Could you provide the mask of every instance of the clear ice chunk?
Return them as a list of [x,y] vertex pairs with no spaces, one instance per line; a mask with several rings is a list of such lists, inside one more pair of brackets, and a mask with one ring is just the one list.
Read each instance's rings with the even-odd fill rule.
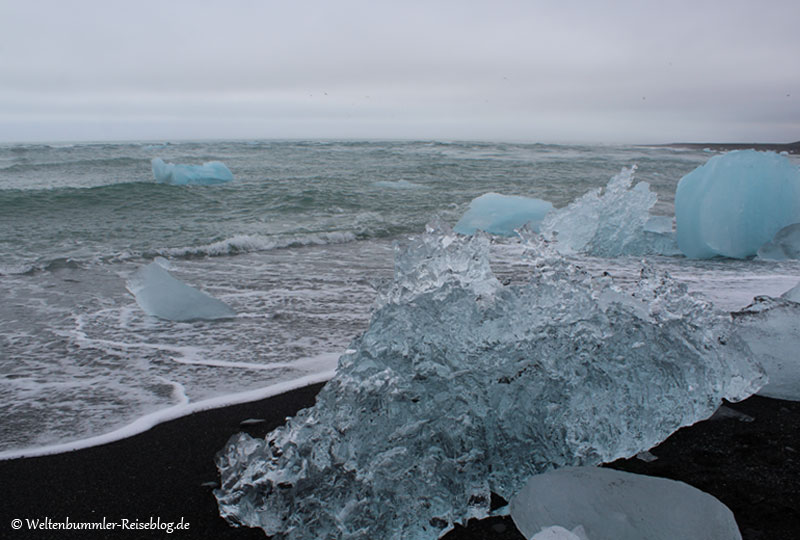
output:
[[756,297],[750,305],[733,315],[738,334],[745,340],[755,357],[762,365],[770,381],[759,391],[760,395],[781,399],[800,401],[800,324],[800,284],[778,298],[763,296]]
[[206,162],[202,166],[196,165],[189,165],[166,163],[160,158],[154,158],[151,162],[153,174],[157,182],[166,184],[181,185],[197,184],[202,185],[209,185],[229,182],[234,178],[230,170],[223,163],[218,161]]
[[172,321],[210,320],[236,317],[234,310],[221,301],[182,282],[171,275],[165,267],[165,260],[157,260],[139,269],[127,282],[127,288],[134,296],[139,306],[149,315]]
[[512,518],[522,534],[528,538],[544,528],[557,526],[568,531],[581,526],[584,537],[593,540],[674,540],[678,539],[741,540],[741,536],[733,514],[724,504],[714,497],[682,482],[596,467],[568,467],[533,476],[510,503]]
[[648,182],[639,182],[632,188],[636,167],[626,168],[612,178],[604,189],[598,188],[590,191],[563,208],[553,211],[546,215],[541,224],[541,232],[546,238],[556,240],[556,248],[563,254],[583,253],[596,256],[611,257],[626,255],[642,255],[651,254],[674,255],[678,252],[671,226],[666,230],[664,218],[655,218],[648,213],[657,201],[657,195],[650,190]]
[[800,259],[800,223],[794,223],[783,228],[775,234],[774,238],[760,247],[757,252],[758,258],[772,260]]
[[681,179],[676,190],[675,205],[678,244],[682,252],[689,258],[711,258],[717,256],[744,258],[755,255],[760,247],[771,240],[783,227],[800,222],[800,171],[785,157],[772,152],[760,152],[753,150],[740,150],[713,157]]
[[528,223],[533,230],[538,231],[541,220],[554,208],[550,202],[539,199],[518,196],[504,195],[496,193],[486,193],[472,200],[468,209],[454,227],[455,232],[468,235],[474,234],[477,229],[492,234],[506,236],[515,236],[515,231]]
[[607,276],[594,279],[533,238],[527,258],[532,273],[527,283],[501,285],[489,270],[488,241],[482,237],[464,237],[435,225],[398,255],[394,287],[379,303],[366,332],[352,343],[352,351],[340,358],[336,376],[321,390],[313,407],[303,410],[261,440],[238,433],[216,457],[222,486],[215,491],[221,515],[231,523],[262,528],[268,535],[281,534],[290,539],[435,539],[455,523],[488,516],[492,491],[508,499],[521,489],[528,477],[555,467],[605,462],[649,449],[679,428],[710,416],[724,398],[739,400],[759,389],[763,374],[730,328],[730,315],[717,312],[666,275],[645,267],[633,294],[622,292]]

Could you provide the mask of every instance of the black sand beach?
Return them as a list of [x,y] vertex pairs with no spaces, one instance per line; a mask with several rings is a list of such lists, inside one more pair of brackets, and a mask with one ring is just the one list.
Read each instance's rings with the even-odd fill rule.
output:
[[[213,458],[230,436],[244,428],[239,423],[250,418],[265,419],[260,423],[244,426],[253,436],[264,435],[302,407],[310,406],[322,385],[315,385],[261,401],[207,411],[162,424],[143,434],[102,446],[50,456],[0,461],[3,496],[0,524],[3,538],[67,539],[72,538],[265,538],[259,529],[234,529],[218,516],[213,487],[204,484],[218,480]],[[651,452],[659,459],[648,463],[639,459],[619,460],[610,467],[681,480],[717,496],[733,511],[745,540],[800,538],[800,403],[753,397],[741,403],[727,405],[721,417],[683,428]],[[169,534],[164,530],[106,530],[96,531],[45,529],[30,530],[26,519],[62,523],[68,518],[70,522],[138,522],[144,526],[182,522],[189,527]],[[492,518],[460,527],[445,536],[447,540],[523,538],[509,518]],[[22,520],[22,527],[15,531],[13,520]]]

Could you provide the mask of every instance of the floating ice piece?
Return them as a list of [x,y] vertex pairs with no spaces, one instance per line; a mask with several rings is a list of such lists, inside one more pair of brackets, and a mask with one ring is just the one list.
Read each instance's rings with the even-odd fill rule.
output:
[[544,237],[556,239],[556,248],[564,254],[581,253],[606,257],[653,254],[674,255],[677,251],[671,225],[667,231],[664,219],[654,218],[648,213],[657,201],[657,195],[649,190],[649,183],[641,182],[632,187],[636,166],[625,168],[611,179],[605,189],[598,188],[590,191],[567,206],[549,213],[542,222],[541,231]]
[[477,229],[496,235],[515,236],[515,230],[527,224],[535,231],[539,231],[539,225],[546,214],[552,210],[553,206],[550,202],[539,199],[493,193],[487,193],[472,200],[469,204],[469,208],[454,227],[455,232],[468,235],[474,234]]
[[759,248],[757,254],[760,259],[782,260],[791,259],[800,259],[800,223],[795,223],[785,227],[778,231],[772,240],[766,243]]
[[222,486],[215,492],[221,515],[232,523],[261,528],[269,535],[282,534],[288,539],[328,538],[435,539],[456,522],[488,516],[492,491],[509,500],[531,475],[559,466],[600,463],[647,450],[680,427],[710,416],[724,397],[738,401],[760,388],[762,375],[742,341],[729,332],[730,316],[689,294],[684,286],[646,267],[632,294],[624,293],[607,277],[593,278],[544,247],[531,244],[529,283],[501,285],[488,268],[488,240],[481,235],[464,237],[434,226],[397,256],[394,292],[381,301],[366,331],[340,359],[336,376],[319,392],[315,406],[304,410],[261,440],[242,433],[232,438],[216,458]]
[[740,150],[716,156],[681,179],[676,190],[675,205],[678,244],[682,252],[689,258],[710,258],[716,256],[744,258],[754,255],[761,246],[772,239],[779,230],[791,224],[800,222],[800,171],[785,157],[772,152],[760,152],[753,150]]
[[770,381],[759,391],[760,395],[781,399],[800,401],[800,334],[800,284],[778,298],[763,296],[756,297],[752,303],[742,310],[733,314],[738,334],[747,342],[755,357],[763,366]]
[[531,477],[527,484],[511,501],[511,516],[520,531],[528,538],[544,527],[557,525],[569,529],[582,525],[586,537],[592,540],[664,540],[687,539],[720,540],[742,540],[732,512],[716,498],[682,482],[596,467],[567,467]]
[[233,176],[231,172],[223,163],[218,161],[206,162],[201,166],[166,163],[160,158],[154,158],[151,163],[154,176],[157,182],[166,184],[183,185],[192,184],[207,185],[223,183],[233,180]]
[[138,304],[147,314],[172,321],[185,321],[203,319],[209,320],[235,317],[235,312],[226,304],[192,287],[173,277],[164,267],[162,261],[155,261],[137,271],[127,282],[127,288],[135,297]]

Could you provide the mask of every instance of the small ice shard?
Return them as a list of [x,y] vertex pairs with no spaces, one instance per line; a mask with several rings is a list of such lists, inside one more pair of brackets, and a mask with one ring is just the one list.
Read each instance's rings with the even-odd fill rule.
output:
[[539,225],[547,213],[551,211],[553,207],[550,202],[539,199],[493,193],[486,193],[472,200],[469,204],[469,208],[454,227],[455,232],[467,235],[474,234],[476,230],[481,230],[491,234],[506,236],[515,236],[515,230],[527,224],[535,231],[539,231]]
[[774,260],[800,259],[800,223],[794,223],[783,228],[775,234],[774,238],[760,247],[757,252],[758,258]]
[[730,314],[718,312],[669,277],[645,266],[633,292],[624,292],[608,277],[591,277],[543,244],[530,243],[526,261],[532,272],[526,281],[503,286],[489,268],[489,242],[483,233],[464,237],[442,227],[433,226],[397,255],[394,285],[380,300],[367,330],[339,360],[336,376],[319,392],[315,403],[260,440],[241,433],[233,437],[216,458],[222,486],[215,492],[221,515],[231,523],[264,529],[266,534],[291,539],[327,538],[434,539],[456,523],[489,516],[492,491],[507,500],[522,488],[528,476],[561,466],[602,463],[648,450],[680,427],[709,417],[724,398],[740,400],[759,389],[763,375],[744,344],[731,332]]
[[714,497],[682,482],[596,467],[568,467],[532,476],[524,487],[511,501],[511,516],[521,533],[528,537],[545,527],[560,526],[568,530],[582,525],[586,538],[593,540],[665,540],[688,539],[719,540],[742,540],[733,514],[724,504]]
[[653,462],[659,459],[658,458],[658,457],[653,454],[649,451],[644,451],[644,452],[637,453],[636,458],[644,462],[649,463]]
[[753,422],[756,418],[740,412],[728,406],[722,405],[708,421],[726,420],[731,419],[746,423]]
[[779,298],[764,296],[756,297],[750,305],[740,311],[733,313],[738,335],[745,340],[756,359],[761,363],[767,374],[769,382],[759,391],[760,395],[781,399],[800,401],[800,334],[800,303],[792,299],[796,291],[800,292],[796,286]]
[[742,150],[716,156],[681,179],[676,190],[675,205],[678,244],[682,252],[689,258],[710,258],[716,256],[743,258],[755,255],[760,247],[771,240],[783,227],[800,222],[800,171],[785,157],[772,152],[760,152],[753,150]]
[[556,526],[545,527],[539,532],[532,536],[529,540],[589,540],[585,533],[583,527],[579,526],[571,531],[562,527],[556,525]]
[[653,254],[674,255],[677,250],[671,225],[666,229],[666,219],[651,216],[649,212],[657,200],[656,194],[650,191],[648,182],[640,182],[632,187],[636,166],[625,168],[611,179],[606,187],[592,190],[563,208],[551,212],[542,220],[541,231],[544,236],[556,240],[556,248],[563,254],[582,253],[597,256],[611,257],[625,255],[638,255]]
[[232,318],[236,316],[235,312],[226,304],[186,284],[172,276],[164,267],[162,261],[154,261],[138,270],[127,282],[127,288],[135,297],[138,304],[147,314],[172,321],[209,320],[217,319]]
[[231,172],[223,163],[218,161],[206,162],[201,166],[166,163],[160,158],[154,158],[151,163],[154,176],[156,181],[160,183],[178,185],[187,185],[191,184],[208,185],[223,183],[233,180],[233,176]]

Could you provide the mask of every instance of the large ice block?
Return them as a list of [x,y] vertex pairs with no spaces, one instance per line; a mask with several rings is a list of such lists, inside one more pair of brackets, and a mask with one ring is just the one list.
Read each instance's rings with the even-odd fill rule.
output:
[[166,163],[160,158],[154,158],[151,163],[154,176],[157,182],[166,184],[183,185],[193,184],[208,185],[223,183],[233,180],[233,176],[230,170],[223,163],[218,161],[206,162],[202,166],[196,165],[189,165]]
[[135,297],[138,304],[147,314],[172,321],[186,321],[203,319],[208,320],[221,319],[235,317],[236,313],[226,304],[186,284],[172,276],[163,266],[160,261],[155,261],[141,268],[127,281],[127,288]]
[[588,540],[663,540],[692,539],[715,540],[742,540],[733,514],[724,504],[714,497],[682,482],[596,467],[569,467],[533,476],[510,503],[512,520],[527,539],[544,528],[557,526],[564,530],[578,529]]
[[487,193],[472,200],[468,209],[455,226],[454,231],[463,234],[473,234],[477,229],[493,234],[507,236],[515,236],[515,230],[529,224],[531,228],[537,231],[542,220],[553,207],[550,202],[539,199],[493,193]]
[[753,150],[742,150],[715,156],[680,180],[676,191],[675,204],[678,244],[682,252],[689,258],[709,258],[717,256],[744,258],[755,255],[759,248],[774,237],[777,232],[788,225],[800,222],[800,171],[785,157],[772,152],[760,152]]
[[680,427],[710,416],[724,398],[740,400],[760,388],[762,374],[742,342],[730,331],[730,314],[721,314],[667,276],[645,267],[632,295],[617,288],[609,277],[591,277],[530,235],[529,280],[503,286],[491,272],[488,260],[489,240],[481,233],[467,237],[433,226],[398,255],[394,285],[382,298],[367,330],[340,359],[336,375],[319,393],[315,406],[302,411],[261,440],[241,433],[230,440],[216,459],[222,480],[216,494],[221,515],[231,523],[262,528],[268,535],[281,534],[290,539],[327,538],[434,539],[457,522],[488,515],[492,491],[508,499],[520,490],[529,476],[559,466],[600,463],[646,451]]

